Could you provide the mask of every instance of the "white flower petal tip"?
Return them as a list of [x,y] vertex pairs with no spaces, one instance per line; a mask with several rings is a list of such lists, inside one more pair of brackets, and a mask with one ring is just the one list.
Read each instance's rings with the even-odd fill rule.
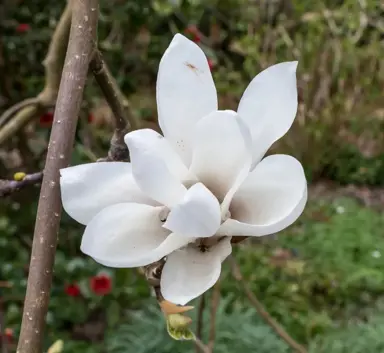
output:
[[232,249],[230,242],[230,238],[224,238],[217,244],[213,246],[206,252],[202,253],[196,248],[190,245],[184,249],[176,251],[168,256],[162,272],[161,281],[160,285],[162,294],[165,299],[175,304],[181,305],[185,305],[190,301],[204,293],[214,285],[220,277],[221,269],[221,263],[231,253]]
[[271,145],[287,133],[295,118],[298,105],[298,100],[296,74],[298,63],[297,61],[279,63],[272,66],[259,73],[251,82],[246,89],[240,101],[238,109],[238,113],[248,126],[251,132],[253,140],[253,155],[254,165],[260,160]]
[[154,205],[158,204],[142,193],[136,184],[132,175],[131,164],[124,162],[98,162],[69,167],[60,170],[60,180],[61,196],[64,210],[74,219],[81,224],[86,224],[99,212],[106,207],[117,203],[126,202],[146,203]]
[[231,214],[231,218],[224,222],[219,229],[218,234],[230,236],[263,236],[278,232],[295,222],[304,210],[307,199],[307,184],[302,164],[293,157],[285,155],[272,155],[262,160],[250,174],[235,194],[230,208]]
[[192,240],[171,233],[162,227],[162,223],[160,219],[162,208],[139,204],[131,203],[123,203],[114,205],[106,208],[96,215],[87,226],[82,239],[81,248],[82,252],[90,256],[100,263],[106,266],[119,268],[122,267],[135,267],[147,265],[159,260],[173,251],[186,245]]
[[210,191],[201,183],[198,183],[194,185],[187,191],[183,200],[171,210],[163,227],[183,236],[194,238],[198,238],[209,237],[215,234],[219,227],[221,222],[220,205],[218,201]]
[[218,104],[216,90],[206,56],[198,45],[181,35],[177,33],[165,52],[160,62],[156,89],[159,124],[165,136],[172,144],[182,158],[185,164],[189,166],[191,155],[191,135],[196,122],[213,111],[217,110]]

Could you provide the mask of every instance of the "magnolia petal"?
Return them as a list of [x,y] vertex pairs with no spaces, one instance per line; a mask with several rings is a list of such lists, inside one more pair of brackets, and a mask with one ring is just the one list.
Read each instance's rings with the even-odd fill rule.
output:
[[69,215],[79,223],[86,224],[99,212],[106,207],[117,203],[126,202],[146,203],[154,205],[158,204],[142,193],[136,184],[133,178],[131,164],[124,162],[98,162],[69,167],[60,170],[61,177],[60,178],[61,196],[64,209]]
[[187,245],[191,240],[185,237],[172,234],[167,230],[162,227],[161,216],[162,207],[155,207],[147,205],[132,203],[122,203],[105,208],[90,221],[86,228],[82,239],[81,250],[86,254],[90,256],[103,265],[117,268],[124,267],[135,267],[147,265],[159,260],[173,251]]
[[231,253],[232,249],[230,243],[230,238],[225,238],[204,253],[198,250],[198,248],[191,246],[176,251],[169,255],[162,271],[161,281],[160,285],[162,294],[165,299],[173,303],[181,305],[185,305],[191,300],[199,296],[212,287],[216,283],[219,278],[221,270],[221,262]]
[[224,222],[218,231],[218,235],[237,236],[262,236],[278,232],[292,224],[301,214],[304,209],[307,198],[307,185],[303,168],[299,161],[290,156],[284,155],[272,155],[262,160],[251,173],[238,190],[234,196],[230,208],[231,218]]
[[186,193],[183,200],[172,209],[168,216],[166,221],[163,226],[175,233],[189,237],[197,237],[195,238],[209,237],[215,234],[220,225],[221,220],[220,205],[218,201],[210,191],[201,183],[197,183],[190,188]]
[[[125,136],[125,141],[129,149],[131,159],[133,175],[137,184],[142,191],[153,199],[161,203],[170,207],[179,202],[184,197],[186,190],[180,179],[180,174],[177,172],[182,172],[182,168],[177,162],[177,160],[168,149],[164,139],[157,136],[158,142],[153,142],[156,137],[155,133],[147,129],[144,131],[137,131],[130,133]],[[166,160],[166,156],[170,156],[170,161]],[[161,151],[169,152],[162,155]],[[176,173],[171,173],[170,168]]]
[[125,135],[125,141],[128,146],[129,141],[133,139],[135,146],[134,148],[150,152],[157,156],[158,158],[162,159],[171,173],[175,176],[181,180],[184,179],[190,179],[191,177],[189,174],[188,169],[183,163],[179,155],[172,147],[168,140],[166,139],[160,134],[154,130],[150,129],[139,129],[131,132]]
[[207,60],[205,55],[199,46],[180,34],[176,34],[162,58],[159,67],[157,82],[157,99],[159,124],[165,136],[174,146],[187,165],[190,163],[190,145],[191,133],[197,121],[206,115],[217,109],[217,95],[216,90]]
[[234,186],[238,187],[248,174],[251,164],[251,138],[248,129],[234,111],[216,111],[205,117],[197,123],[193,143],[193,154],[190,170],[221,202],[232,187]]
[[262,158],[265,153],[274,142],[286,134],[295,119],[298,103],[296,77],[296,72],[298,61],[292,62],[284,62],[270,67],[258,74],[251,82],[245,91],[239,104],[238,113],[248,126],[251,132],[253,141],[253,156],[254,166]]

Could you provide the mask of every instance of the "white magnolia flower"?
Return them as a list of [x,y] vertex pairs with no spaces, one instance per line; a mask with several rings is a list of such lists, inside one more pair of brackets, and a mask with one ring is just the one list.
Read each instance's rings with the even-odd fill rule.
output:
[[161,290],[164,298],[174,303],[184,305],[210,288],[219,278],[222,262],[231,252],[230,236],[262,236],[278,232],[293,223],[303,211],[307,197],[307,187],[303,168],[295,158],[285,155],[273,155],[262,159],[268,148],[288,131],[294,119],[297,108],[296,70],[297,62],[286,62],[268,68],[255,77],[246,90],[240,102],[237,113],[230,111],[218,111],[217,94],[205,55],[198,46],[177,33],[160,62],[157,84],[158,118],[164,137],[150,129],[137,130],[126,135],[125,139],[130,151],[131,163],[118,162],[85,164],[61,170],[61,189],[64,208],[71,217],[86,226],[81,245],[81,250],[103,265],[114,267],[133,267],[146,265],[167,256],[161,279]]

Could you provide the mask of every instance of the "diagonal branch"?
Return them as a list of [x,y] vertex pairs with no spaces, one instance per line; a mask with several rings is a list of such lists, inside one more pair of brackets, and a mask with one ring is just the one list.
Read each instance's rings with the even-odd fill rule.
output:
[[129,102],[119,88],[102,57],[100,51],[96,50],[90,63],[90,67],[96,80],[106,99],[113,113],[115,120],[115,130],[107,157],[102,159],[104,161],[129,161],[129,152],[124,140],[125,134],[130,130],[137,129],[137,123],[132,111],[131,111]]
[[301,345],[293,339],[277,321],[273,318],[259,301],[250,288],[244,279],[241,273],[240,268],[233,256],[230,256],[229,259],[231,263],[233,277],[241,284],[248,298],[251,303],[255,308],[259,314],[270,327],[294,350],[299,353],[308,353],[305,347]]
[[72,20],[67,52],[65,58],[49,145],[37,213],[26,295],[20,334],[17,350],[18,353],[41,353],[44,338],[45,318],[47,313],[52,279],[52,274],[62,207],[61,202],[59,184],[59,170],[68,166],[72,149],[77,121],[90,60],[95,47],[98,11],[98,0],[78,0],[73,2]]

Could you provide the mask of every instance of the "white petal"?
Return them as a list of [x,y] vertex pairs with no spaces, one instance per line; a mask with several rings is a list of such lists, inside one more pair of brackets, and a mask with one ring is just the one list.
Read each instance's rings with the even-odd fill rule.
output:
[[125,135],[125,141],[129,148],[128,140],[134,140],[134,148],[139,149],[143,151],[149,151],[164,161],[167,167],[171,173],[175,176],[180,179],[189,179],[190,177],[187,167],[183,163],[180,157],[176,151],[172,147],[170,143],[161,135],[157,132],[151,129],[139,129],[131,132]]
[[190,170],[221,202],[232,187],[236,184],[240,184],[245,178],[250,168],[251,162],[251,138],[247,128],[238,117],[236,113],[231,111],[215,111],[204,118],[197,123],[193,144],[193,155]]
[[288,131],[292,124],[296,115],[298,103],[297,92],[296,75],[297,61],[293,62],[285,62],[270,67],[263,71],[254,78],[245,91],[239,104],[238,113],[248,126],[251,132],[253,140],[253,155],[254,165],[258,162],[273,143],[284,135]]
[[170,140],[177,149],[180,154],[187,165],[189,165],[190,159],[190,143],[191,133],[197,121],[211,112],[217,110],[217,96],[215,87],[206,57],[202,50],[194,43],[180,34],[176,34],[168,48],[165,52],[160,62],[157,83],[157,99],[159,124],[166,138]]
[[[176,166],[177,159],[172,159],[172,154],[170,160],[166,160],[167,154],[164,156],[159,153],[159,150],[166,150],[166,142],[162,137],[158,137],[158,143],[154,143],[154,137],[150,130],[139,130],[125,135],[125,141],[129,149],[131,159],[133,175],[137,184],[144,193],[153,199],[161,203],[170,207],[179,202],[184,197],[186,190],[180,179],[180,174],[177,173],[178,167],[181,171],[180,165]],[[174,175],[169,168],[175,171]]]
[[266,235],[278,232],[292,224],[301,214],[304,209],[307,198],[307,186],[304,172],[300,162],[291,156],[283,155],[272,155],[262,160],[241,186],[234,196],[230,207],[231,217],[232,218],[223,223],[218,232],[221,235],[260,236]]
[[204,253],[201,252],[196,248],[190,245],[184,249],[176,251],[168,256],[164,267],[162,271],[161,281],[160,285],[162,294],[165,299],[175,304],[184,305],[193,299],[199,296],[212,287],[216,283],[220,276],[221,268],[221,263],[231,252],[230,238],[225,238]]
[[65,168],[60,170],[61,178],[60,177],[61,196],[64,209],[69,215],[79,223],[86,224],[102,209],[115,203],[128,202],[145,203],[154,205],[158,204],[142,193],[136,184],[132,175],[131,164],[124,162],[102,162],[98,163],[91,163]]
[[185,245],[191,240],[185,237],[174,235],[162,227],[161,216],[162,207],[154,207],[147,205],[131,203],[121,203],[106,208],[96,215],[87,226],[82,239],[81,250],[86,254],[90,256],[103,265],[113,267],[132,267],[143,266],[159,260],[173,251]]
[[197,183],[189,189],[181,203],[173,207],[167,218],[167,220],[164,224],[164,227],[178,234],[189,237],[194,237],[198,238],[205,237],[209,237],[215,234],[219,227],[221,222],[220,205],[218,201],[210,191],[201,183]]

